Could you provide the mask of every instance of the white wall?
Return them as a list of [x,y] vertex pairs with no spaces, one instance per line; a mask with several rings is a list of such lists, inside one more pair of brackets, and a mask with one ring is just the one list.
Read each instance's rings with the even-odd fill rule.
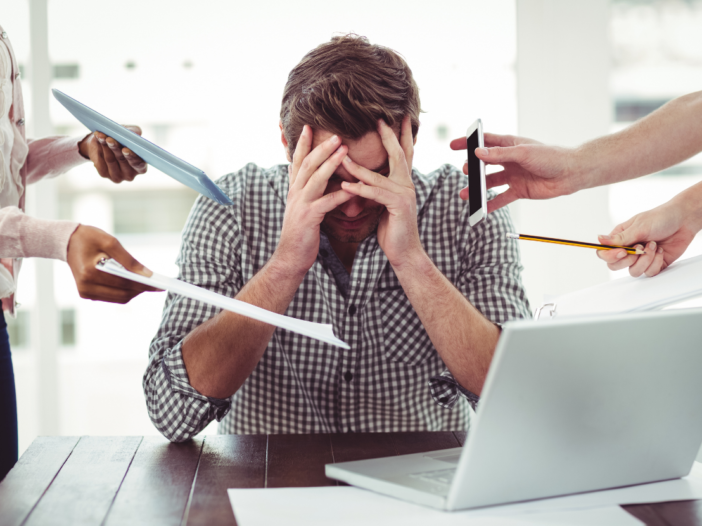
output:
[[[609,79],[610,51],[608,37],[608,0],[517,0],[517,93],[519,134],[550,144],[573,146],[609,132],[611,118]],[[609,215],[607,188],[599,188],[548,201],[520,201],[510,206],[520,233],[587,241],[597,243],[597,235],[610,232],[612,225]],[[608,271],[592,250],[539,243],[521,242],[525,283],[533,308],[540,305],[545,294],[560,294],[609,280]]]

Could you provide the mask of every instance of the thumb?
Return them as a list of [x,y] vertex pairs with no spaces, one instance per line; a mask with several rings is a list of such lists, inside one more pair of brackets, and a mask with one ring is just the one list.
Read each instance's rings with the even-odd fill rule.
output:
[[484,147],[475,149],[476,156],[485,162],[491,164],[501,164],[509,162],[513,162],[521,165],[526,160],[526,151],[524,146],[514,146],[512,147],[496,147],[486,148]]
[[616,226],[609,235],[600,235],[598,237],[602,244],[624,246],[632,246],[638,242],[645,241],[643,233],[633,225],[633,220],[628,221]]
[[142,135],[142,131],[140,127],[136,125],[123,125],[125,128],[141,136]]
[[111,258],[115,260],[119,263],[126,269],[132,272],[149,277],[154,273],[139,262],[121,245],[117,239],[113,238],[107,245],[103,247],[103,251]]

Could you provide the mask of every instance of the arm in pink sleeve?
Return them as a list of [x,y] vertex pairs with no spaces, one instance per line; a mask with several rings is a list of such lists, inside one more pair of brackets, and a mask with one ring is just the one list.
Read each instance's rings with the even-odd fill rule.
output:
[[69,238],[80,224],[76,222],[60,220],[47,220],[30,217],[23,213],[19,208],[10,206],[0,209],[0,258],[37,257],[55,259],[66,261]]
[[39,139],[28,139],[28,153],[25,163],[25,168],[27,172],[26,184],[32,184],[44,178],[52,178],[73,168],[87,161],[79,152],[78,145],[82,138],[70,137],[47,137]]

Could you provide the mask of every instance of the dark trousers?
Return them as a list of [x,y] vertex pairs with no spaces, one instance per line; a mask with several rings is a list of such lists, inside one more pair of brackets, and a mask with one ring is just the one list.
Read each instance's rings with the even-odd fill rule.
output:
[[14,375],[7,326],[4,315],[0,312],[0,479],[1,481],[18,460],[18,432],[16,399]]

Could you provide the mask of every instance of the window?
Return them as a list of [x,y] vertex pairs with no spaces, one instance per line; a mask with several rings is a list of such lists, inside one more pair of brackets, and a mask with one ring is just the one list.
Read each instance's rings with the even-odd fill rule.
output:
[[16,318],[6,317],[7,323],[7,329],[9,336],[11,348],[25,348],[29,346],[29,312],[21,310],[16,311]]
[[79,78],[80,69],[78,64],[58,64],[53,66],[53,75],[55,79],[75,79]]
[[136,234],[157,233],[180,232],[183,228],[191,208],[198,194],[194,191],[189,189],[165,190],[156,191],[124,192],[112,194],[114,219],[114,234]]
[[66,346],[74,346],[76,343],[76,314],[74,309],[62,309],[60,312],[60,324],[61,322],[60,331],[61,345]]

